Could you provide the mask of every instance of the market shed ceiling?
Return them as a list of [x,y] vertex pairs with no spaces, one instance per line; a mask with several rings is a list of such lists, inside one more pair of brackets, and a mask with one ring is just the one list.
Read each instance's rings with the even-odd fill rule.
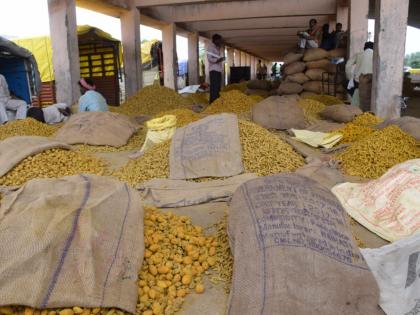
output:
[[335,19],[336,7],[336,0],[259,0],[237,1],[193,1],[137,0],[136,4],[140,9],[142,14],[167,22],[175,22],[179,26],[190,31],[198,31],[202,36],[210,37],[215,33],[219,33],[224,37],[227,44],[263,58],[271,60],[279,59],[287,52],[295,49],[297,42],[296,31],[308,28],[308,23],[311,18],[316,18],[321,24],[326,23],[331,19]]

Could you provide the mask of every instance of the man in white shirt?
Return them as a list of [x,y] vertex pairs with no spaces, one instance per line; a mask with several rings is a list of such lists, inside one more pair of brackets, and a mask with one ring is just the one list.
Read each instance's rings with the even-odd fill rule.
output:
[[0,125],[6,123],[10,120],[6,111],[11,111],[15,115],[15,119],[22,119],[26,118],[27,106],[26,102],[22,100],[14,99],[11,97],[7,82],[4,76],[0,74]]
[[70,108],[67,104],[63,103],[57,103],[44,108],[34,107],[29,108],[26,116],[35,119],[43,123],[51,124],[55,124],[66,121],[69,117],[71,113]]
[[355,89],[352,98],[352,105],[360,106],[359,89],[359,85],[360,77],[366,75],[371,75],[373,72],[373,56],[374,42],[366,42],[364,47],[364,51],[357,54],[353,56],[347,61],[346,66],[346,75],[349,82],[349,88],[354,87]]
[[220,51],[223,41],[222,37],[216,33],[212,38],[212,43],[210,43],[208,47],[206,52],[207,58],[209,64],[210,84],[210,104],[220,96],[220,92],[222,81],[223,62],[225,59],[225,57],[222,57]]

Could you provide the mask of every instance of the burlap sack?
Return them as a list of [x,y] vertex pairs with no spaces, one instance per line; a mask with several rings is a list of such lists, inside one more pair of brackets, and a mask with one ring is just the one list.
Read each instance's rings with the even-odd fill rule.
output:
[[290,75],[286,77],[286,81],[288,82],[292,82],[300,84],[302,84],[310,80],[304,73],[295,73],[297,74]]
[[169,164],[170,168],[170,179],[188,179],[204,177],[225,177],[237,175],[243,172],[242,155],[239,133],[238,120],[237,116],[233,114],[222,113],[224,114],[212,115],[178,129],[172,139],[170,150]]
[[234,260],[232,285],[228,303],[228,314],[235,315],[275,314],[279,315],[302,314],[314,314],[335,315],[339,314],[358,315],[373,315],[382,314],[378,306],[379,292],[376,282],[352,238],[345,211],[332,193],[327,189],[309,178],[294,174],[283,174],[251,180],[240,186],[233,196],[229,211],[228,224],[228,233]]
[[264,80],[251,80],[247,82],[247,87],[248,89],[259,90],[263,90],[268,91],[272,88],[271,83],[270,81]]
[[304,72],[304,71],[306,67],[304,62],[295,62],[288,65],[284,68],[284,74],[287,75],[292,75],[298,73]]
[[328,52],[330,57],[343,58],[345,58],[347,56],[347,52],[346,49],[342,48],[338,48],[331,50]]
[[246,89],[245,92],[246,95],[258,95],[263,97],[267,97],[269,95],[270,91],[258,89]]
[[60,148],[70,150],[71,146],[61,142],[48,138],[44,137],[32,136],[17,136],[8,138],[0,142],[0,177],[8,173],[11,169],[17,165],[23,160],[29,156],[35,155],[44,151],[55,148]]
[[153,179],[139,185],[137,188],[140,191],[143,198],[144,204],[158,207],[169,208],[184,207],[204,203],[225,201],[228,202],[231,198],[234,192],[240,185],[249,180],[257,177],[256,175],[247,173],[220,180],[214,180],[200,183],[182,180],[160,179]]
[[307,49],[304,55],[303,59],[305,62],[316,61],[329,57],[329,55],[328,51],[325,50],[320,48],[310,48],[312,49]]
[[327,67],[332,63],[327,59],[322,59],[322,60],[307,62],[306,61],[306,65],[307,69],[323,69],[327,70]]
[[363,113],[360,109],[360,108],[356,106],[341,104],[337,104],[339,105],[334,105],[328,106],[323,110],[319,113],[321,117],[340,123],[344,123],[351,122],[356,116],[361,114]]
[[359,78],[359,90],[360,108],[363,112],[372,110],[371,109],[371,104],[372,84],[372,74],[368,74],[364,75],[362,73]]
[[303,54],[295,53],[291,53],[293,52],[286,54],[283,59],[283,62],[286,64],[290,64],[299,61],[301,61],[303,57]]
[[320,81],[309,81],[303,84],[304,91],[311,92],[318,94],[321,94],[322,92],[322,82]]
[[305,119],[303,110],[298,104],[298,98],[282,96],[272,96],[253,106],[252,111],[252,120],[258,124],[265,128],[283,130],[292,128],[303,129],[306,127]]
[[58,140],[70,144],[109,145],[107,146],[119,147],[125,145],[133,134],[139,129],[139,125],[131,118],[121,114],[109,112],[83,112],[71,116],[64,126],[60,128],[55,137]]
[[315,81],[322,81],[323,79],[323,73],[327,72],[324,70],[326,69],[308,69],[305,73],[306,76],[310,78],[310,80]]
[[332,163],[331,157],[327,157],[323,159],[319,158],[311,157],[307,157],[305,160],[306,164],[296,170],[296,174],[306,176],[317,182],[324,187],[329,190],[336,185],[345,181],[344,176],[338,169],[336,164]]
[[301,93],[300,92],[300,96],[303,98],[310,96],[317,95],[317,93],[309,92],[305,91]]
[[336,92],[340,93],[344,92],[344,88],[341,84],[337,84],[337,85],[320,81],[308,81],[303,84],[304,91],[310,92],[318,94],[333,94],[335,90]]
[[385,121],[373,127],[376,129],[381,129],[385,128],[390,125],[396,125],[402,129],[405,132],[409,134],[415,138],[416,140],[420,141],[420,119],[414,117],[408,116],[398,118],[385,120]]
[[143,211],[138,193],[127,185],[113,178],[90,175],[78,175],[57,179],[37,179],[29,181],[19,190],[3,197],[0,208],[0,305],[27,305],[35,308],[88,307],[116,307],[135,314],[138,295],[137,274],[142,262],[144,249],[143,230]]
[[332,63],[329,64],[325,66],[325,70],[330,73],[336,73],[337,71],[337,65]]
[[277,90],[279,95],[288,94],[286,95],[293,94],[298,94],[302,92],[303,90],[303,88],[301,84],[292,82],[282,82]]
[[281,83],[283,81],[277,80],[275,80],[271,82],[272,88],[273,89],[277,89]]

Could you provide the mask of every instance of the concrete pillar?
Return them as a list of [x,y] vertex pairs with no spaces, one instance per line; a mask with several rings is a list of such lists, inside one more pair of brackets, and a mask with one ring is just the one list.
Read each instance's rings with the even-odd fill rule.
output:
[[350,0],[349,19],[349,34],[348,55],[350,58],[359,52],[363,51],[364,43],[366,42],[368,34],[368,21],[369,1],[365,0]]
[[143,82],[142,71],[142,66],[140,46],[141,45],[140,38],[140,11],[133,5],[131,5],[131,9],[123,12],[120,17],[121,25],[121,31],[123,51],[124,70],[125,82],[125,90],[126,96],[130,96],[136,93],[140,88],[141,90]]
[[402,95],[403,67],[405,52],[405,47],[409,0],[376,0],[375,37],[375,42],[373,72],[372,101],[372,108],[376,115],[383,118],[394,118],[400,116],[400,96]]
[[199,36],[197,32],[193,33],[188,34],[188,71],[189,85],[194,85],[199,84]]
[[166,25],[162,28],[162,42],[163,54],[164,76],[164,86],[177,90],[177,72],[176,37],[176,27],[175,23],[171,23]]
[[241,54],[239,50],[235,49],[234,52],[234,66],[238,67],[241,66]]
[[246,66],[246,56],[245,52],[241,51],[240,52],[240,62],[241,62],[240,66]]
[[235,62],[234,57],[234,49],[229,47],[227,49],[227,68],[226,66],[227,74],[227,83],[231,82],[230,81],[230,68],[234,66]]
[[[349,7],[347,6],[342,6],[338,4],[337,3],[336,16],[336,23],[341,23],[343,26],[343,31],[345,31],[348,29],[349,19]],[[335,30],[335,23],[331,29],[330,27],[330,32],[333,30]],[[364,1],[368,3],[370,1]]]
[[251,74],[251,79],[256,79],[256,58],[254,56],[250,56],[250,60]]
[[80,95],[80,90],[78,84],[80,77],[79,52],[78,44],[75,0],[48,0],[49,21],[51,38],[52,50],[53,51],[52,58],[54,70],[57,101],[71,105],[77,101]]

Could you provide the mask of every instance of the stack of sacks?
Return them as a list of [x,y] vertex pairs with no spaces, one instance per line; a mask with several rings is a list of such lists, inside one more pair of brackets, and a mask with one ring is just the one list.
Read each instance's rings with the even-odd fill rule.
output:
[[306,67],[305,63],[302,62],[303,54],[294,53],[290,53],[285,56],[283,65],[281,70],[284,78],[277,90],[279,95],[300,94],[303,90],[303,84],[310,79],[304,74]]
[[[305,54],[290,53],[285,56],[283,70],[284,80],[278,90],[279,94],[301,94],[303,97],[311,94],[331,94],[334,90],[334,85],[333,81],[335,76],[334,75],[337,71],[337,66],[331,62],[329,58],[345,57],[345,49],[336,49],[329,52],[319,48],[307,49]],[[344,93],[344,89],[341,85],[345,76],[339,75],[337,88],[338,96],[341,97],[341,93]],[[332,83],[322,85],[323,73],[330,73],[330,82]],[[324,74],[326,81],[328,77]]]

